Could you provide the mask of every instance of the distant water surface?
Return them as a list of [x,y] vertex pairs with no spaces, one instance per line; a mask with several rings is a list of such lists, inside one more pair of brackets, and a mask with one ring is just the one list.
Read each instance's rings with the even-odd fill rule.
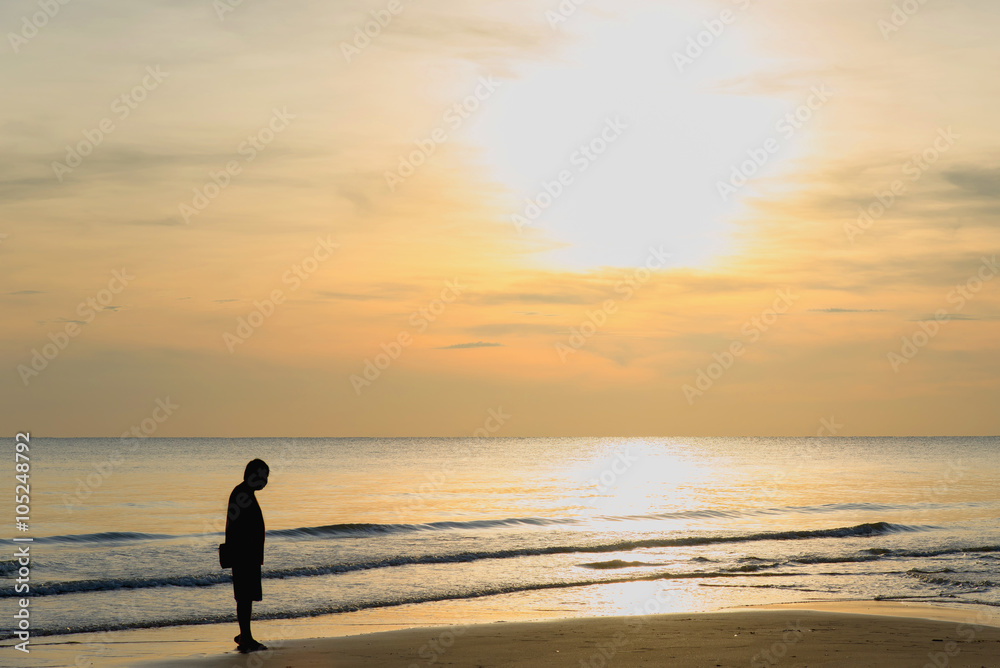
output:
[[[972,609],[1000,607],[1000,438],[812,438],[234,439],[152,439],[134,443],[115,439],[32,439],[32,528],[32,619],[36,635],[226,621],[235,617],[230,579],[216,562],[228,495],[249,459],[260,456],[272,466],[270,484],[258,494],[268,528],[263,602],[255,605],[256,617],[285,618],[488,596],[501,610],[550,600],[575,614],[625,614],[647,610],[707,610],[745,604],[846,599],[902,600],[960,604]],[[0,560],[2,615],[13,615],[15,561]]]

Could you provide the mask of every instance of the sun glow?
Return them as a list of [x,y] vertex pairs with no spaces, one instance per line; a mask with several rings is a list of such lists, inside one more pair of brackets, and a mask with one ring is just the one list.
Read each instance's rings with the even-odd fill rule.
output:
[[[694,509],[699,502],[693,495],[704,486],[700,482],[713,473],[693,461],[677,456],[670,447],[660,443],[629,439],[578,467],[573,476],[585,491],[580,500],[580,505],[593,509],[594,516],[609,518],[628,516],[632,517]],[[682,528],[686,525],[682,521],[673,528]]]
[[745,157],[742,152],[759,142],[787,104],[777,99],[725,93],[711,88],[718,82],[744,74],[757,64],[735,24],[728,39],[706,50],[701,58],[681,73],[670,54],[702,27],[699,16],[681,13],[675,8],[647,12],[624,21],[590,24],[583,18],[564,30],[576,29],[581,40],[569,47],[559,62],[532,66],[504,87],[475,129],[472,139],[485,147],[495,178],[508,188],[511,215],[521,215],[521,233],[530,238],[543,238],[559,247],[540,255],[545,262],[575,270],[601,266],[635,266],[648,252],[648,247],[663,245],[680,266],[702,266],[727,249],[725,220],[737,212],[738,197],[723,201],[713,184],[726,178],[733,165]]

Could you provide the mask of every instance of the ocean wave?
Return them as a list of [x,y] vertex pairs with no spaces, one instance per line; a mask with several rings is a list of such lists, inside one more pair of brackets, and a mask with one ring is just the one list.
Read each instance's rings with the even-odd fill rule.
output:
[[[648,539],[586,545],[557,545],[544,547],[453,553],[449,554],[402,556],[374,561],[308,566],[287,569],[267,570],[262,573],[263,578],[285,578],[318,576],[402,566],[474,562],[489,559],[506,559],[546,555],[624,552],[647,548],[696,546],[771,540],[779,541],[830,538],[868,537],[900,532],[919,530],[915,527],[879,522],[848,527],[814,530],[754,533],[741,535],[699,536]],[[64,582],[40,583],[32,587],[33,596],[45,596],[120,589],[139,589],[169,586],[188,587],[212,586],[232,581],[228,573],[208,573],[210,574],[138,578],[83,580]],[[0,598],[15,596],[12,590],[1,590]]]
[[598,570],[605,570],[638,567],[653,567],[662,566],[662,564],[649,563],[638,561],[625,561],[617,559],[608,561],[579,564],[580,567]]
[[887,551],[884,556],[922,558],[951,555],[956,554],[970,554],[991,553],[1000,552],[1000,545],[991,545],[989,546],[965,547],[957,547],[926,550],[904,550],[900,549]]
[[[269,538],[323,538],[360,537],[384,534],[431,531],[463,530],[523,526],[542,526],[576,524],[580,520],[569,518],[556,519],[527,517],[491,520],[449,521],[415,524],[349,523],[266,531]],[[95,533],[39,537],[34,539],[34,543],[97,543],[169,540],[196,537],[223,536],[224,532],[178,535],[132,532],[101,532]]]
[[547,526],[563,524],[577,524],[579,520],[568,518],[538,518],[531,517],[490,520],[456,521],[445,521],[417,524],[370,524],[366,523],[340,524],[269,531],[268,535],[278,537],[325,537],[362,536],[378,534],[435,531],[463,530],[520,526]]
[[173,535],[131,532],[102,532],[97,533],[70,535],[63,535],[33,538],[35,543],[87,543],[93,542],[100,543],[124,542],[172,539],[179,537]]
[[761,571],[759,570],[774,568],[781,566],[779,563],[763,563],[759,564],[746,564],[741,566],[723,569],[724,572],[733,573],[751,573]]
[[0,576],[5,576],[16,573],[20,565],[17,560],[5,560],[0,562]]
[[[924,550],[892,549],[880,548],[867,549],[853,555],[806,555],[789,558],[788,562],[809,565],[818,564],[863,563],[895,558],[924,558],[964,554],[974,554],[988,556],[988,553],[1000,551],[1000,546],[978,546],[974,547],[958,547]],[[917,569],[910,569],[916,573],[925,572]],[[933,572],[948,572],[946,570]]]
[[[396,607],[403,605],[458,600],[467,600],[514,593],[610,584],[678,579],[694,579],[782,577],[792,575],[779,573],[732,573],[715,571],[677,572],[666,572],[608,579],[595,579],[485,587],[465,592],[420,595],[336,605],[321,606],[300,610],[255,613],[254,619],[291,619],[349,612],[367,609]],[[197,617],[165,619],[152,621],[142,620],[103,624],[82,625],[77,627],[53,629],[36,628],[32,631],[34,636],[105,632],[135,629],[223,623],[235,621],[232,614],[218,615],[202,615]],[[0,635],[0,641],[15,637],[13,633],[4,631]],[[635,610],[642,615],[649,611]]]
[[826,556],[812,555],[790,558],[788,562],[808,565],[812,565],[846,563],[862,563],[882,560],[884,556],[868,554],[866,555]]
[[[269,538],[333,539],[419,532],[454,531],[519,527],[538,527],[579,525],[584,521],[577,518],[551,518],[525,517],[500,519],[419,523],[346,523],[266,531]],[[926,528],[877,522],[826,530],[810,530],[763,533],[732,537],[680,539],[692,541],[677,545],[707,544],[698,541],[719,542],[731,542],[761,540],[785,540],[802,538],[864,536],[903,531],[914,531]],[[95,533],[49,536],[35,538],[35,543],[106,543],[156,541],[222,536],[223,532],[175,535],[152,533],[111,531]],[[726,518],[777,512],[780,509],[755,509],[738,511],[706,510],[631,516],[604,516],[592,518],[597,521],[637,521],[655,519]],[[823,512],[823,507],[783,508],[784,510]]]
[[722,519],[782,515],[789,513],[806,514],[823,514],[845,512],[873,512],[911,510],[913,506],[901,504],[856,503],[839,503],[808,506],[792,506],[728,509],[713,509],[709,508],[649,514],[600,517],[596,519],[618,521],[641,521],[653,519],[704,519],[717,518]]
[[[906,575],[926,584],[947,586],[954,587],[961,589],[983,591],[996,587],[998,583],[987,579],[977,581],[973,581],[951,577],[942,577],[956,572],[948,568],[936,571],[926,571],[914,568],[905,572]],[[969,573],[965,573],[966,576],[973,575]]]

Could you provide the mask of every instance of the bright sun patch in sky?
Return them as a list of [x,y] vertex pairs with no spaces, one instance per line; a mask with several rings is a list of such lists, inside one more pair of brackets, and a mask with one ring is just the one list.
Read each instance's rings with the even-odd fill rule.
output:
[[739,197],[723,201],[713,183],[727,179],[733,165],[745,159],[744,150],[760,143],[789,104],[783,100],[715,91],[713,84],[745,74],[757,64],[736,23],[726,28],[734,34],[723,43],[711,45],[695,63],[680,73],[671,54],[702,28],[700,16],[659,9],[621,21],[573,26],[593,34],[578,36],[558,61],[524,68],[519,79],[510,80],[485,111],[471,138],[485,147],[494,176],[510,191],[511,216],[521,215],[523,235],[553,242],[560,247],[542,254],[544,263],[579,271],[601,266],[636,266],[648,255],[649,246],[662,246],[672,254],[673,266],[703,266],[728,249],[725,220],[738,211]]

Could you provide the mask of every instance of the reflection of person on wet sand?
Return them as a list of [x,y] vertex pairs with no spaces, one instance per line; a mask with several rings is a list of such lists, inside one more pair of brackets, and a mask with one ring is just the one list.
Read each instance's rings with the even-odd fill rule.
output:
[[261,509],[253,492],[264,488],[268,482],[269,468],[261,459],[254,459],[247,464],[244,474],[244,481],[234,488],[229,498],[225,531],[227,547],[232,565],[232,575],[240,633],[234,639],[238,644],[239,651],[244,653],[267,649],[264,645],[253,639],[250,627],[253,601],[262,601],[261,572],[265,534],[265,527]]

